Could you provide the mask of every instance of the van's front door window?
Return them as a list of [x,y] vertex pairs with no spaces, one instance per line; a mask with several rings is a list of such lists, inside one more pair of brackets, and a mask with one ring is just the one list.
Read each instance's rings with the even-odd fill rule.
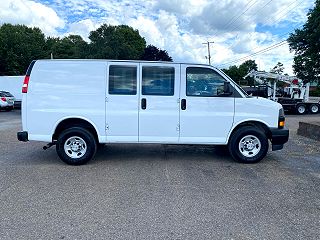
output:
[[224,87],[225,79],[213,70],[212,69],[195,67],[188,67],[187,70],[187,96],[192,96],[213,97],[218,96],[224,92]]

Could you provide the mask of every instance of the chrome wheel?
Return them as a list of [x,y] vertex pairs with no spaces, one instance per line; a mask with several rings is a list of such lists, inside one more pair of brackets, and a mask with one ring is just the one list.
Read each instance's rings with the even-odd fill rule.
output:
[[252,135],[247,135],[242,138],[239,143],[239,150],[242,155],[246,157],[253,157],[257,155],[260,152],[261,148],[261,143],[259,139],[256,136]]
[[319,109],[319,107],[317,105],[313,104],[312,106],[311,104],[310,111],[313,113],[318,113]]
[[84,156],[87,150],[87,147],[86,142],[80,137],[75,136],[68,138],[65,142],[64,146],[64,150],[68,157],[75,159],[80,158]]
[[304,114],[306,110],[306,107],[303,105],[299,105],[301,106],[298,106],[297,110],[299,114]]

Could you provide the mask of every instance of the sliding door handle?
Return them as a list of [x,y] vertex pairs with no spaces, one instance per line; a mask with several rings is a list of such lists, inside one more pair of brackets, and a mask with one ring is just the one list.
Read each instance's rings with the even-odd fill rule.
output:
[[146,98],[142,98],[141,101],[141,107],[144,111],[146,109],[147,105],[147,103]]
[[186,99],[181,99],[181,110],[186,110]]

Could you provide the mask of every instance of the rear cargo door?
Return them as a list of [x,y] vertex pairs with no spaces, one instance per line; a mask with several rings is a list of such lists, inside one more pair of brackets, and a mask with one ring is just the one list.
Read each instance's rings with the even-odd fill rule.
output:
[[138,129],[139,95],[137,89],[139,89],[139,83],[138,79],[139,75],[139,63],[114,62],[110,62],[107,67],[107,82],[106,105],[106,133],[108,142],[138,142]]

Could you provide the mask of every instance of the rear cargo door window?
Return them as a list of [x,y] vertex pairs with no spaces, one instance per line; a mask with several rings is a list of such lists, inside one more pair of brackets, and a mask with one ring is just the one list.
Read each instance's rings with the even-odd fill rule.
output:
[[137,91],[137,67],[135,66],[127,66],[111,65],[109,68],[109,94],[124,95],[136,95]]

